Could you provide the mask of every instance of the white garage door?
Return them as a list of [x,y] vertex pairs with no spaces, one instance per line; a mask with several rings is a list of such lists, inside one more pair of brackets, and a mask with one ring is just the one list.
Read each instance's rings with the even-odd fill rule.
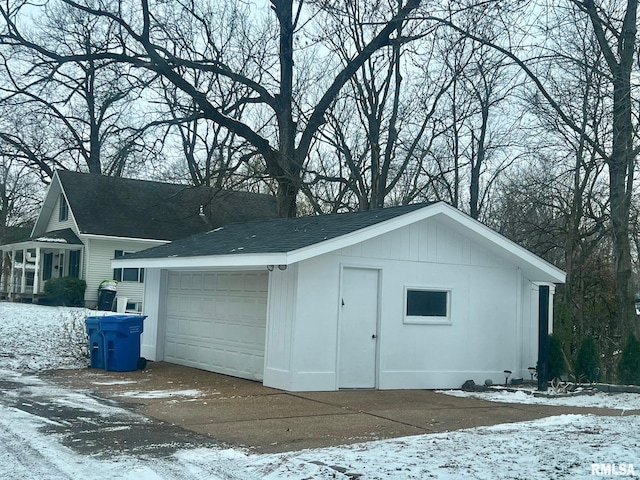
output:
[[244,378],[259,380],[263,379],[268,282],[268,272],[169,272],[167,306],[167,318],[165,338],[165,361]]

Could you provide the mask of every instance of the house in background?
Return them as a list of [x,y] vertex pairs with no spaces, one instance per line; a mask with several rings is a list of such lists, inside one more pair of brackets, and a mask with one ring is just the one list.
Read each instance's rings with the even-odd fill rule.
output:
[[95,307],[98,299],[98,287],[104,279],[118,280],[117,294],[128,298],[127,310],[141,310],[145,274],[142,268],[111,268],[111,259],[232,223],[277,217],[275,197],[269,195],[112,177],[101,176],[64,171],[56,171],[30,236],[24,240],[0,246],[2,265],[0,280],[0,295],[7,298],[37,301],[44,291],[44,284],[49,278],[69,276],[85,279],[87,286],[84,304]]
[[[361,212],[234,224],[112,261],[114,268],[145,268],[144,302],[145,326],[140,349],[144,357],[256,380],[268,386],[291,391],[312,391],[358,388],[398,389],[459,388],[465,380],[504,382],[504,369],[524,378],[529,376],[528,368],[536,365],[538,346],[539,288],[548,285],[552,297],[556,284],[565,282],[564,272],[449,205],[441,202]],[[552,301],[547,313],[553,319]]]

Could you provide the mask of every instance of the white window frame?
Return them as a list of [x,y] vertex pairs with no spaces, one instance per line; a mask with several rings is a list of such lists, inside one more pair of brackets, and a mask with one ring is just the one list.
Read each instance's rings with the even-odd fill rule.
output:
[[[404,287],[403,304],[403,323],[408,324],[446,325],[452,325],[451,305],[452,293],[453,288],[445,287],[422,286],[406,285]],[[408,291],[424,291],[431,292],[446,293],[447,297],[446,302],[446,316],[426,316],[408,315],[407,313]]]
[[[113,275],[115,281],[127,283],[133,284],[136,283],[144,284],[144,268],[113,268]],[[137,270],[137,280],[124,280],[124,270]],[[115,250],[114,253],[114,258],[122,258],[128,254],[135,253],[133,251]],[[116,279],[116,275],[115,273],[118,269],[120,272],[120,280]],[[115,254],[118,251],[122,251],[122,257],[116,257]]]

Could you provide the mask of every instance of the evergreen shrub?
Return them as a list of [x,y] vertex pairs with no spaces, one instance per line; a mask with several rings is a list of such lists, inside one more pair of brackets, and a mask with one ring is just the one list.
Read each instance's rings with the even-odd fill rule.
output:
[[46,281],[44,289],[45,294],[48,300],[54,305],[75,306],[84,306],[84,296],[86,288],[86,281],[73,277],[63,277],[61,278],[52,278]]
[[629,336],[626,344],[622,351],[621,357],[618,366],[618,379],[619,383],[629,385],[640,385],[640,341],[632,334]]
[[576,380],[581,381],[596,382],[598,379],[600,371],[600,354],[592,336],[587,336],[582,341],[577,356],[575,367]]

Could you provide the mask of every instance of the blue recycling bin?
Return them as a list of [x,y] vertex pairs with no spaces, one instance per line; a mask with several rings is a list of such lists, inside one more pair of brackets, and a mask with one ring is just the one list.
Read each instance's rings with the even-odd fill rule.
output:
[[103,335],[100,329],[100,321],[101,317],[86,317],[85,322],[86,331],[88,338],[89,346],[90,364],[91,368],[96,368],[105,369],[104,341]]
[[146,360],[140,358],[140,336],[143,331],[143,322],[146,316],[138,315],[107,315],[103,316],[88,317],[84,320],[88,337],[91,363],[91,368],[100,368],[110,371],[133,371],[146,366]]
[[102,333],[104,341],[104,368],[108,371],[117,371],[124,372],[137,370],[139,366],[140,354],[140,336],[143,331],[143,322],[146,316],[138,315],[108,315],[102,317],[100,321],[100,332]]

